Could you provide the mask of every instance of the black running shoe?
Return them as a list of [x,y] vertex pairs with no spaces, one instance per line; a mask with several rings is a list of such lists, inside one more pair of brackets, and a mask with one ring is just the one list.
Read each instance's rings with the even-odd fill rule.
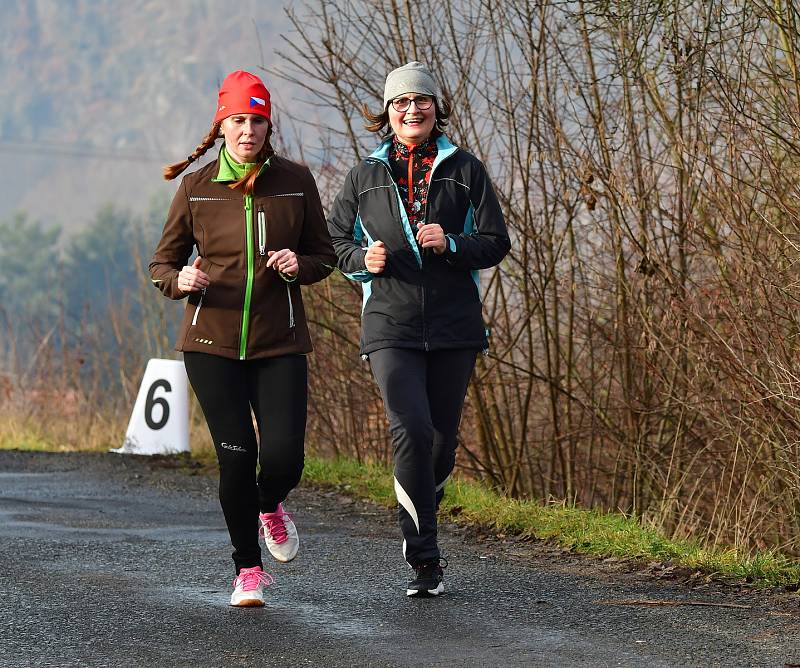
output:
[[445,559],[436,559],[430,561],[422,562],[415,567],[415,577],[407,584],[407,596],[416,596],[420,597],[437,596],[444,593],[443,576],[443,569],[448,565]]

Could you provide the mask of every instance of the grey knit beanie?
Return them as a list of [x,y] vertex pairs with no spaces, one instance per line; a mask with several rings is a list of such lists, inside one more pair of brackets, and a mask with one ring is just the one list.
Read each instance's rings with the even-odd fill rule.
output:
[[418,61],[413,61],[392,71],[387,75],[384,93],[384,110],[391,100],[406,93],[417,93],[431,95],[439,100],[441,97],[439,88],[432,74],[428,68]]

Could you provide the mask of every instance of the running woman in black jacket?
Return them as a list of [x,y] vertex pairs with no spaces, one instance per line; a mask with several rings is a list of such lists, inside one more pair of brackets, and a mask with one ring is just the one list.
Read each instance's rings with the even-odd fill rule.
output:
[[454,467],[458,428],[469,379],[473,371],[477,352],[488,347],[478,283],[478,270],[497,265],[509,251],[510,243],[500,206],[484,167],[478,159],[454,145],[442,134],[451,110],[431,72],[417,61],[391,71],[386,80],[383,110],[378,115],[365,111],[369,130],[387,136],[373,153],[349,172],[327,223],[337,254],[340,271],[363,286],[361,354],[368,358],[383,398],[394,448],[394,473],[405,559],[415,572],[406,589],[409,596],[443,593],[443,562],[437,542],[436,513],[446,481]]

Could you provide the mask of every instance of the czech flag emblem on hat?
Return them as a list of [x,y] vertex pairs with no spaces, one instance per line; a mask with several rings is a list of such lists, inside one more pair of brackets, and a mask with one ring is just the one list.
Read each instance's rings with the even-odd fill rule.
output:
[[269,120],[271,111],[270,95],[262,81],[256,76],[248,72],[239,70],[231,73],[224,80],[220,88],[218,97],[217,110],[214,121],[216,123],[231,115],[248,113],[264,116]]

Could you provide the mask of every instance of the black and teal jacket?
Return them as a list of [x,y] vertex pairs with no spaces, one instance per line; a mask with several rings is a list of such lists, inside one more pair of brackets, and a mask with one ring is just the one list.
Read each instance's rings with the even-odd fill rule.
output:
[[[438,152],[431,172],[425,222],[440,224],[448,237],[448,249],[441,255],[419,248],[408,219],[387,158],[392,139],[387,139],[368,157],[349,172],[328,219],[328,227],[338,258],[338,267],[348,278],[362,282],[363,291],[361,353],[365,355],[382,348],[395,347],[431,350],[462,348],[486,349],[488,345],[480,298],[478,270],[496,266],[510,250],[510,241],[498,200],[483,164],[471,154],[455,146],[443,135],[437,139]],[[387,264],[381,275],[367,272],[364,260],[366,248],[380,239],[387,249]]]

